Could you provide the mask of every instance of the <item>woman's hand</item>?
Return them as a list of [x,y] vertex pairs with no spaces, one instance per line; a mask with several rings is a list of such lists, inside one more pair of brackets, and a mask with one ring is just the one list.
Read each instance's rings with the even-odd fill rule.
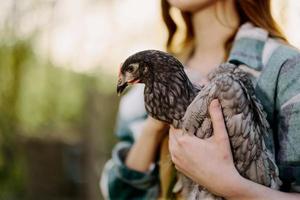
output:
[[131,148],[128,154],[125,162],[127,166],[128,167],[132,169],[137,171],[144,172],[148,171],[151,164],[154,163],[157,151],[161,142],[164,137],[168,132],[169,125],[165,123],[155,119],[149,116],[145,121],[143,129],[141,134],[135,142]]
[[144,134],[149,134],[148,136],[152,137],[156,137],[157,142],[160,142],[161,140],[166,134],[169,128],[169,125],[166,123],[153,118],[151,116],[147,116],[149,117],[145,120],[144,129],[144,130],[146,129],[149,131],[144,131],[143,135]]
[[230,196],[235,188],[234,186],[239,182],[241,178],[234,165],[229,140],[224,122],[222,111],[218,100],[213,100],[209,108],[210,115],[212,120],[214,133],[213,136],[205,140],[200,139],[195,136],[186,135],[188,134],[183,135],[181,130],[170,129],[170,135],[169,146],[171,157],[177,169],[182,172],[201,185],[205,187],[210,191],[218,195],[226,197],[226,196]]
[[216,195],[224,197],[229,200],[256,200],[260,199],[269,200],[300,200],[300,194],[290,193],[285,193],[278,191],[269,188],[251,181],[240,176],[234,165],[228,135],[225,126],[223,116],[220,105],[216,99],[210,105],[209,110],[213,126],[214,133],[212,137],[204,140],[200,139],[195,136],[183,135],[181,130],[171,129],[169,135],[169,147],[172,159],[177,169]]

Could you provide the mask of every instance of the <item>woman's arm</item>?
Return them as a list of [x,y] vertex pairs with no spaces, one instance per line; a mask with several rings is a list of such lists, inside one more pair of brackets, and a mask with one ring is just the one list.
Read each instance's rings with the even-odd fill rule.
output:
[[241,178],[236,184],[236,189],[235,193],[230,196],[227,197],[228,200],[256,200],[260,199],[269,200],[299,200],[300,198],[300,194],[292,193],[286,193],[275,190],[272,189],[256,183],[242,177]]
[[112,156],[110,160],[106,162],[101,178],[101,190],[105,199],[143,199],[147,196],[157,196],[159,192],[159,180],[158,167],[155,163],[154,168],[150,168],[151,163],[154,163],[155,159],[155,152],[159,144],[160,137],[164,137],[161,131],[165,125],[157,123],[151,118],[145,119],[146,112],[144,106],[143,91],[143,87],[136,86],[131,90],[121,99],[118,116],[116,134],[120,140],[114,147],[112,151]]
[[[102,193],[105,199],[144,199],[146,195],[157,196],[159,192],[158,187],[158,168],[155,163],[151,169],[150,165],[155,162],[155,157],[160,141],[167,131],[165,128],[165,124],[157,123],[157,121],[151,118],[148,118],[142,122],[144,124],[143,128],[138,130],[140,135],[133,144],[130,142],[122,140],[116,144],[112,152],[112,157],[106,164],[103,170],[100,184]],[[125,126],[124,131],[128,130]]]
[[143,128],[143,132],[136,142],[135,141],[128,154],[125,162],[128,168],[129,168],[133,169],[137,171],[144,172],[148,171],[151,164],[154,163],[156,154],[161,141],[163,137],[167,133],[168,129],[168,125],[153,118],[149,116],[146,120]]
[[196,137],[196,136],[182,135],[180,130],[171,129],[170,136],[169,146],[172,160],[175,164],[177,169],[185,174],[198,183],[217,195],[225,197],[226,199],[235,200],[244,200],[261,199],[280,200],[282,199],[289,200],[299,199],[300,195],[298,194],[285,193],[277,191],[255,183],[244,178],[239,174],[234,165],[229,140],[225,126],[223,116],[220,105],[216,99],[211,104],[209,110],[212,119],[214,134],[212,137],[206,140],[202,140]]

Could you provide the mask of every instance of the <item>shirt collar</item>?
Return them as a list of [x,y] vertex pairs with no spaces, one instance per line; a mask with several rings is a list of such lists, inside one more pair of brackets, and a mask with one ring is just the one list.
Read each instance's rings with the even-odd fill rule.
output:
[[234,63],[237,64],[243,64],[247,65],[252,68],[257,70],[261,70],[263,67],[263,62],[262,60],[265,44],[268,38],[268,32],[264,29],[256,27],[252,24],[249,22],[247,22],[240,27],[236,35],[229,55],[228,62]]

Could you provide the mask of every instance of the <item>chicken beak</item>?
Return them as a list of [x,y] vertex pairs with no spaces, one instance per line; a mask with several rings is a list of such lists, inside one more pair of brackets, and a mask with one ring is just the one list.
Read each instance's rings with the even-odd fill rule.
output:
[[121,79],[118,80],[117,88],[117,92],[118,96],[120,96],[124,90],[128,85],[129,84]]

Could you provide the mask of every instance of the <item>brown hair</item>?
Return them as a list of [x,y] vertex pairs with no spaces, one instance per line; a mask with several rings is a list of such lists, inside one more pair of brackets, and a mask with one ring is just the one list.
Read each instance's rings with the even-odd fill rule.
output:
[[[270,36],[282,39],[282,40],[286,41],[286,39],[279,27],[275,21],[271,13],[271,4],[270,0],[235,0],[235,5],[237,9],[240,19],[240,25],[244,23],[249,21],[254,25],[265,29],[269,32]],[[161,0],[162,14],[163,20],[167,28],[168,32],[168,37],[166,45],[168,51],[172,53],[176,52],[174,49],[174,36],[178,28],[170,13],[171,7],[167,0]],[[194,34],[191,18],[191,13],[181,11],[181,12],[186,28],[185,38],[182,44],[182,48],[179,52],[184,48],[193,44]],[[225,47],[227,54],[228,54],[236,32],[226,41]]]

